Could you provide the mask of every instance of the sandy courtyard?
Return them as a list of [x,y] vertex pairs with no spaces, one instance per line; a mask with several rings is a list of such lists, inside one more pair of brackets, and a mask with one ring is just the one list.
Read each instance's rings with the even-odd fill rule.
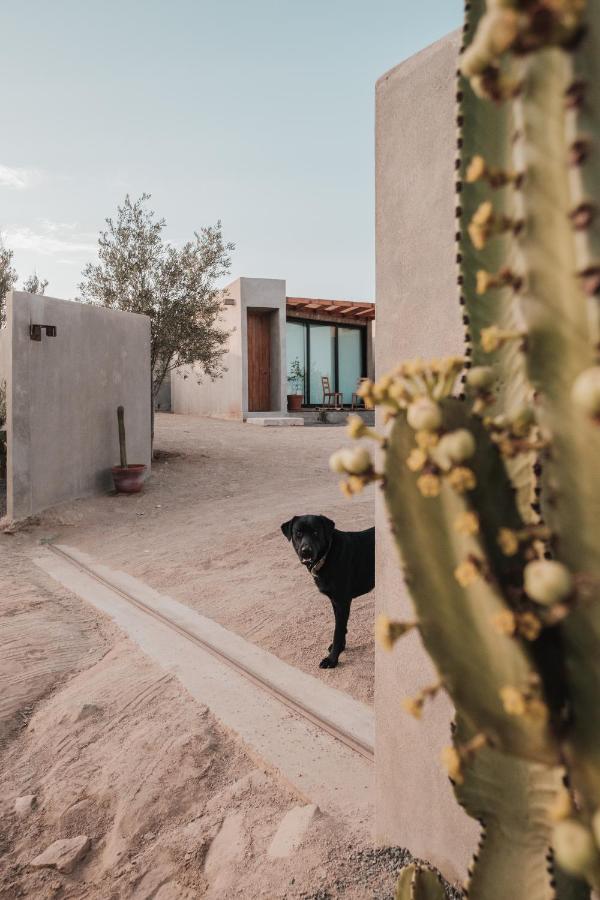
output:
[[[285,813],[306,802],[248,752],[175,678],[161,670],[102,615],[47,577],[33,562],[41,541],[60,540],[147,582],[314,675],[370,703],[373,693],[373,596],[357,601],[350,620],[349,648],[337,670],[320,670],[317,665],[330,639],[333,620],[328,601],[320,596],[280,531],[281,522],[299,512],[322,512],[335,519],[340,528],[359,529],[373,523],[373,490],[351,502],[343,498],[327,466],[328,454],[346,440],[341,428],[272,429],[165,415],[158,417],[156,447],[160,456],[144,493],[137,497],[106,496],[65,504],[14,533],[0,534],[0,560],[4,590],[0,600],[0,676],[4,688],[0,703],[0,897],[174,900],[246,897],[323,899],[334,898],[391,897],[394,874],[407,857],[402,849],[374,851],[348,826],[319,813],[300,848],[287,859],[270,859],[267,850]],[[57,839],[88,836],[92,847],[71,874],[31,866],[32,860]],[[14,799],[34,795],[33,808],[18,816]]]
[[155,449],[160,455],[144,493],[138,496],[108,496],[69,503],[41,516],[40,524],[29,532],[36,539],[51,539],[77,547],[114,568],[121,569],[189,605],[289,662],[366,702],[372,702],[374,677],[373,594],[353,601],[348,634],[348,647],[335,671],[317,669],[333,634],[333,617],[329,601],[320,594],[279,529],[282,522],[299,513],[322,513],[333,519],[340,529],[357,530],[374,524],[374,487],[349,501],[341,495],[336,478],[328,469],[329,454],[349,440],[343,427],[267,428],[186,416],[162,414],[157,415]]

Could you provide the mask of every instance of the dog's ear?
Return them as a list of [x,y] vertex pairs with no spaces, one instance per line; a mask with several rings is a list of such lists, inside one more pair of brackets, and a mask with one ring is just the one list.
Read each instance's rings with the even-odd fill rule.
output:
[[324,526],[326,534],[327,534],[328,538],[332,537],[335,526],[335,522],[325,516],[321,515],[320,518]]
[[281,525],[281,530],[287,539],[291,542],[293,525],[297,518],[295,515],[293,518],[286,522]]

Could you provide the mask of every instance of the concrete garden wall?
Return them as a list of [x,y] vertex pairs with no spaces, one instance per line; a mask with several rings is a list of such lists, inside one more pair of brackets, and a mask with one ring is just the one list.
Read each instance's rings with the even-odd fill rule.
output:
[[[455,102],[455,75],[459,36],[453,33],[385,74],[376,85],[376,189],[377,309],[376,370],[379,377],[401,360],[461,353],[463,349],[461,315],[458,303],[456,276],[454,162],[456,149]],[[448,877],[463,876],[475,846],[479,827],[460,810],[439,760],[442,747],[450,743],[451,706],[442,695],[427,707],[421,723],[402,712],[399,701],[438,680],[417,635],[410,634],[397,644],[392,655],[376,649],[376,836],[379,843],[401,845],[438,865]],[[382,497],[379,491],[376,504],[377,550],[377,609],[395,618],[412,618],[411,607],[402,579],[396,550],[393,544]]]
[[[21,292],[8,294],[7,326],[0,342],[0,370],[7,373],[7,423],[8,427],[7,514],[10,519],[24,519],[59,502],[112,488],[111,466],[120,463],[116,411],[119,404],[125,407],[128,462],[151,464],[150,417],[150,323],[148,317]],[[31,323],[57,326],[57,336],[49,337],[43,332],[41,342],[30,340]]]

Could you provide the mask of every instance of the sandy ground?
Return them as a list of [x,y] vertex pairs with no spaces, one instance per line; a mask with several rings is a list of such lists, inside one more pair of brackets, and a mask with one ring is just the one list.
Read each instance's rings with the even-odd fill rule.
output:
[[328,469],[329,454],[349,441],[342,427],[266,428],[223,421],[162,414],[157,415],[155,448],[161,457],[156,463],[144,493],[138,496],[106,496],[64,505],[41,517],[40,524],[30,530],[31,537],[58,540],[77,547],[113,567],[124,570],[194,608],[291,663],[366,702],[372,702],[374,685],[373,594],[354,600],[349,627],[348,648],[336,670],[318,670],[318,664],[333,636],[333,616],[328,599],[320,595],[280,530],[281,523],[299,513],[322,513],[332,518],[341,529],[356,530],[370,526],[374,523],[374,487],[349,501],[340,493],[336,477]]
[[[401,849],[373,850],[356,838],[348,828],[322,814],[316,818],[300,847],[286,859],[270,859],[266,851],[284,814],[304,801],[257,761],[173,678],[146,657],[106,619],[46,577],[32,562],[38,548],[27,535],[0,535],[0,568],[4,577],[0,600],[0,676],[3,688],[0,706],[0,898],[84,898],[90,900],[181,900],[262,897],[273,900],[391,899],[395,873],[409,858]],[[91,849],[70,874],[32,867],[30,862],[56,840],[83,835],[91,839]],[[34,794],[37,805],[23,817],[15,813],[15,798]]]
[[[0,646],[0,897],[185,900],[189,898],[388,898],[405,850],[372,851],[346,828],[320,813],[299,849],[285,860],[270,860],[266,851],[285,812],[304,802],[257,760],[172,678],[141,653],[106,619],[46,577],[32,562],[41,541],[60,539],[140,578],[204,612],[294,664],[369,702],[373,691],[372,596],[358,601],[351,619],[349,650],[338,670],[328,673],[316,667],[332,633],[332,615],[280,532],[281,521],[299,512],[324,512],[348,529],[372,524],[373,494],[345,502],[327,468],[327,455],[345,439],[342,429],[265,429],[183,417],[159,416],[156,447],[163,453],[144,494],[138,497],[101,497],[64,505],[14,534],[0,534],[0,570],[2,574]],[[70,875],[31,867],[31,860],[55,840],[85,834],[91,839],[91,850]],[[37,806],[22,818],[15,813],[15,798],[34,793]]]

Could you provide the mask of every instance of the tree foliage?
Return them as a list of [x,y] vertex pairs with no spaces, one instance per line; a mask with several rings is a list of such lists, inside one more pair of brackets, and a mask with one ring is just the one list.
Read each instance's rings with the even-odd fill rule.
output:
[[215,284],[230,270],[232,245],[224,242],[221,223],[203,228],[180,248],[163,239],[165,220],[156,218],[154,212],[145,205],[151,196],[145,193],[134,201],[127,195],[122,206],[118,206],[115,219],[106,218],[106,230],[101,231],[98,242],[99,263],[90,263],[84,268],[80,285],[81,300],[106,307],[148,315],[151,322],[152,395],[154,400],[167,373],[182,364],[195,364],[199,376],[203,373],[214,379],[221,374],[229,332],[220,326],[224,294]]
[[0,327],[4,326],[5,318],[5,299],[6,295],[12,288],[16,282],[18,277],[16,271],[12,265],[13,252],[4,246],[0,236]]
[[46,289],[49,283],[47,279],[40,279],[36,273],[34,273],[23,283],[23,290],[29,293],[41,295],[44,295]]

